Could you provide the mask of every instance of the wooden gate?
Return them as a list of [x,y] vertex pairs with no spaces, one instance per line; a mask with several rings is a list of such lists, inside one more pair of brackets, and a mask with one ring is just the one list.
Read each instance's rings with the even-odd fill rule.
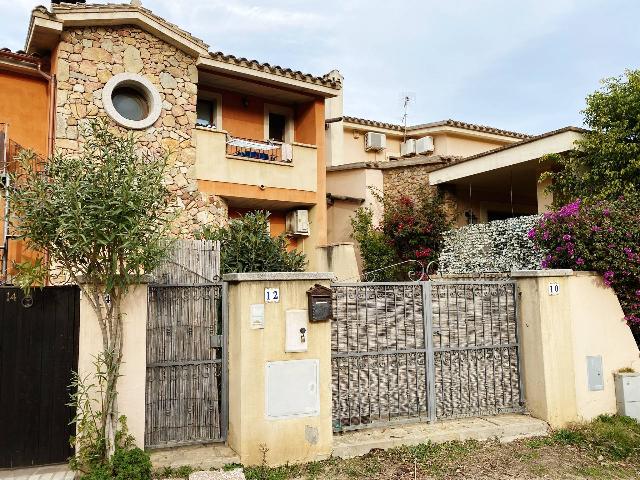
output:
[[69,388],[72,378],[71,372],[77,369],[79,320],[79,288],[70,286],[35,289],[32,294],[33,304],[16,288],[0,288],[0,468],[9,468],[66,462],[73,453],[69,440],[74,431],[71,421],[74,415],[73,409],[69,407]]
[[226,436],[227,385],[226,378],[226,286],[218,280],[219,248],[216,242],[181,241],[172,256],[154,275],[156,281],[149,286],[147,338],[146,425],[145,446],[151,448],[224,440]]

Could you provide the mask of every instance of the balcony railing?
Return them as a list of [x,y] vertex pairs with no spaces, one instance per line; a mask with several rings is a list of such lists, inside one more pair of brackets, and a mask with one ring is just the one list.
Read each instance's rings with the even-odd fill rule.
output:
[[293,159],[293,150],[292,145],[284,143],[266,142],[243,138],[227,136],[226,145],[226,155],[236,157],[242,159],[259,160],[277,163],[292,163]]

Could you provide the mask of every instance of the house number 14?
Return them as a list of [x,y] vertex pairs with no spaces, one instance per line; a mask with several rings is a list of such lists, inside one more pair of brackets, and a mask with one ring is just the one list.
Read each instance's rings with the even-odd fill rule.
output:
[[265,303],[277,303],[280,301],[279,288],[265,288],[264,294],[265,296]]

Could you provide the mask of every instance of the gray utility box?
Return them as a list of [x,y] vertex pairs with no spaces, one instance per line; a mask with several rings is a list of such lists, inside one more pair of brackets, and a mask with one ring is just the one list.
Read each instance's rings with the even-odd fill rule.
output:
[[615,382],[616,398],[618,414],[631,417],[640,422],[640,373],[614,373]]

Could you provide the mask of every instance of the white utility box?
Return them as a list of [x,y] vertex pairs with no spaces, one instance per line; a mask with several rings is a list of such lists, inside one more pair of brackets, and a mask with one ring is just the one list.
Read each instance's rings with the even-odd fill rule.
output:
[[640,422],[640,373],[614,373],[617,408],[618,414],[628,416]]
[[286,229],[287,233],[294,235],[301,236],[308,236],[310,233],[309,214],[308,210],[300,209],[287,212],[286,219]]
[[309,336],[308,327],[308,310],[286,310],[285,327],[285,352],[306,352],[308,349],[308,340]]
[[365,135],[365,151],[380,151],[386,149],[386,135],[381,133],[373,132],[367,132]]
[[401,155],[402,157],[406,157],[411,156],[416,154],[416,140],[414,139],[407,139],[407,140],[401,143],[400,148]]
[[419,155],[425,155],[430,153],[434,151],[434,146],[433,137],[427,136],[416,140],[416,153]]
[[314,359],[298,360],[270,362],[266,364],[265,381],[265,411],[267,419],[282,419],[298,417],[316,416],[320,415],[319,374],[319,360]]

